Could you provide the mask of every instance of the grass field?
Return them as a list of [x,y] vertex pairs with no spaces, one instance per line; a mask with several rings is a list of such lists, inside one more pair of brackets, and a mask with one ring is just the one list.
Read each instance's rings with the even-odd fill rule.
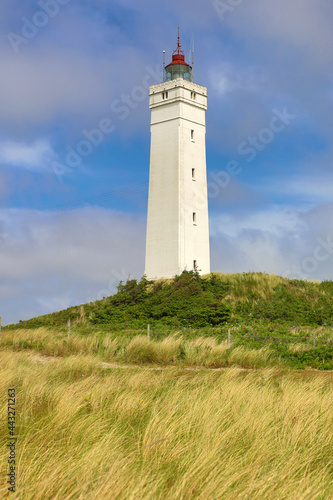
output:
[[242,346],[228,349],[227,341],[219,343],[212,337],[200,337],[193,339],[185,339],[180,335],[170,335],[161,340],[148,340],[147,336],[139,335],[130,337],[99,333],[88,335],[72,334],[68,340],[66,333],[52,329],[40,328],[36,330],[20,330],[3,332],[0,346],[1,350],[18,351],[32,351],[47,356],[92,355],[105,362],[144,364],[190,366],[198,366],[210,368],[221,368],[235,365],[245,368],[256,368],[276,365],[280,362],[275,353],[265,346],[258,349],[253,349]]
[[[238,349],[233,362],[226,354],[227,348],[207,339],[188,342],[180,364],[173,361],[180,342],[175,337],[150,347],[142,337],[128,341],[126,350],[122,350],[121,341],[102,347],[97,336],[87,339],[76,337],[65,343],[47,335],[46,329],[35,332],[4,333],[0,346],[0,372],[2,403],[0,412],[1,448],[0,452],[1,472],[0,497],[18,499],[222,499],[266,499],[325,500],[333,498],[333,423],[332,416],[333,376],[332,372],[292,371],[276,363],[268,351],[262,351],[257,361],[245,362],[247,353]],[[8,494],[5,475],[8,471],[7,426],[7,391],[10,387],[16,389],[16,493]],[[226,368],[217,370],[216,359],[227,359]],[[240,368],[252,364],[257,370]]]
[[[101,360],[123,363],[145,363],[163,365],[173,364],[179,366],[199,366],[211,368],[238,366],[245,368],[259,368],[279,365],[296,369],[309,368],[328,370],[333,370],[333,339],[332,330],[321,327],[315,329],[305,328],[292,329],[289,333],[281,334],[263,331],[255,334],[239,328],[231,331],[232,340],[229,347],[227,339],[228,335],[226,328],[183,329],[172,333],[169,328],[153,329],[150,341],[142,334],[144,330],[132,330],[111,332],[95,330],[91,327],[75,326],[68,340],[66,330],[59,328],[48,328],[8,330],[1,332],[0,348],[17,351],[30,350],[49,356],[65,356],[78,354],[98,356]],[[313,347],[313,334],[316,338],[316,348]]]

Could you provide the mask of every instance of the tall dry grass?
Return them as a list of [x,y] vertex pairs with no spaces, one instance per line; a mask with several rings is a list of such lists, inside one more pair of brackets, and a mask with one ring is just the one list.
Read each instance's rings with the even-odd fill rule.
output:
[[84,336],[73,334],[68,340],[66,334],[56,333],[50,329],[40,328],[36,330],[21,330],[4,332],[0,344],[0,349],[17,351],[32,350],[46,356],[94,355],[100,357],[103,361],[134,364],[151,363],[161,365],[181,365],[214,368],[230,367],[234,365],[246,368],[259,368],[278,364],[279,360],[269,348],[255,349],[240,347],[230,350],[225,342],[219,343],[213,338],[199,338],[192,340],[186,340],[180,335],[171,335],[161,341],[148,340],[147,336],[137,336],[131,339],[103,334],[93,334]]
[[257,273],[234,274],[228,273],[214,272],[213,274],[220,278],[226,283],[230,285],[230,290],[226,298],[230,298],[236,300],[248,300],[249,296],[254,295],[261,298],[267,298],[271,296],[275,287],[286,282],[285,279],[273,274]]
[[[320,500],[333,498],[332,374],[284,372],[276,368],[247,372],[234,368],[220,372],[190,371],[175,367],[157,371],[141,367],[126,369],[102,370],[100,360],[93,355],[79,355],[47,359],[33,352],[8,352],[0,352],[0,378],[4,402],[8,387],[15,387],[17,392],[17,492],[10,498],[27,500],[118,499],[271,499]],[[7,468],[6,429],[2,424],[0,431],[2,445],[0,451],[1,471]],[[0,485],[0,498],[8,498],[3,474]],[[177,348],[177,339],[167,345],[170,358]],[[0,422],[6,422],[6,405],[2,404],[0,410]]]

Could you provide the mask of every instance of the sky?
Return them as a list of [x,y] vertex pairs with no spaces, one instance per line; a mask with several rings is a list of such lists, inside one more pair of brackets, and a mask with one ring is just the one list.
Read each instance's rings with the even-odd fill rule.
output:
[[0,5],[0,312],[4,325],[115,294],[118,281],[143,277],[149,172],[150,131],[149,86],[162,81],[162,51],[169,62],[176,45],[179,24],[183,49],[188,61],[191,48],[195,47],[194,82],[208,88],[207,132],[206,136],[211,258],[211,271],[239,273],[250,271],[272,273],[291,278],[314,280],[333,280],[333,232],[332,228],[333,190],[333,3],[329,0],[186,0],[162,2],[125,0],[3,0]]

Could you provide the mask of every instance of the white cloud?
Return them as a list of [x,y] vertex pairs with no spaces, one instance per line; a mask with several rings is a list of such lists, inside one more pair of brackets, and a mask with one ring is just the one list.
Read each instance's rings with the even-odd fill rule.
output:
[[247,67],[242,64],[239,68],[235,61],[231,64],[225,61],[226,62],[215,63],[210,69],[209,79],[212,90],[220,96],[223,96],[235,90],[244,90],[250,92],[256,92],[263,91],[267,84],[268,76],[263,74],[257,67]]
[[[144,271],[145,218],[99,208],[88,207],[69,211],[47,212],[27,210],[0,210],[0,296],[7,302],[2,315],[5,322],[12,321],[47,313],[75,304],[82,303],[99,298],[99,292],[103,290],[105,295],[116,292],[115,288],[120,279],[125,279],[129,276],[140,279]],[[28,302],[30,309],[25,308]]]
[[211,218],[211,241],[212,269],[227,272],[257,271],[274,273],[283,276],[305,277],[309,279],[333,279],[333,255],[323,262],[317,262],[314,271],[309,273],[307,267],[303,265],[305,259],[309,257],[313,259],[314,251],[318,244],[318,237],[327,242],[327,238],[333,237],[332,228],[332,206],[321,206],[307,212],[285,207],[274,207],[267,211],[217,216]]
[[307,229],[306,225],[300,218],[300,213],[294,209],[286,207],[279,207],[277,206],[264,211],[248,211],[229,216],[230,215],[214,216],[211,220],[211,234],[213,237],[221,232],[226,236],[236,238],[243,232],[247,230],[265,232],[275,237],[282,237],[287,233],[294,233],[298,234]]
[[5,77],[0,78],[0,104],[2,119],[14,131],[30,131],[32,126],[40,127],[46,124],[59,123],[65,136],[69,137],[74,128],[76,136],[85,128],[97,127],[100,121],[105,118],[117,121],[119,126],[126,122],[125,130],[133,120],[137,126],[143,114],[148,112],[147,102],[148,94],[147,88],[145,101],[134,99],[130,97],[131,105],[127,106],[129,114],[125,122],[119,122],[120,112],[116,113],[110,109],[115,99],[122,100],[122,95],[131,95],[139,87],[143,87],[144,78],[147,77],[147,86],[157,82],[145,69],[149,62],[145,57],[142,50],[124,45],[109,48],[110,54],[91,53],[80,50],[60,50],[47,42],[43,48],[14,57],[10,52],[1,51],[2,73]]
[[0,162],[4,163],[5,165],[12,166],[38,172],[48,170],[51,159],[55,159],[56,156],[50,144],[47,140],[36,140],[32,145],[11,141],[0,143]]
[[279,3],[274,0],[254,0],[250,2],[243,2],[226,18],[226,22],[241,34],[252,38],[255,33],[256,40],[259,36],[267,41],[272,40],[278,40],[280,44],[289,47],[290,51],[300,48],[299,57],[302,51],[306,51],[311,57],[311,64],[322,63],[332,59],[332,55],[327,49],[333,38],[331,27],[332,5],[328,2],[321,2],[298,0],[279,0]]
[[299,176],[288,180],[288,183],[281,187],[281,192],[290,195],[300,198],[305,198],[309,202],[316,203],[320,203],[332,201],[333,185],[333,178],[326,177],[321,171],[319,179],[317,174],[313,177]]
[[308,207],[308,209],[319,204],[330,202],[332,201],[333,185],[333,177],[331,173],[318,168],[312,168],[312,175],[305,173],[303,174],[291,175],[287,173],[281,179],[281,175],[277,178],[271,177],[262,181],[257,181],[256,187],[269,196],[278,196],[292,201],[300,207]]

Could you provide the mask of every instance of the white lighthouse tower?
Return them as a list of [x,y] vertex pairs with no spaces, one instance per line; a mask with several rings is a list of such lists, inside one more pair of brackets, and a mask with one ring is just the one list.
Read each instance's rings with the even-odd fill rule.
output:
[[178,35],[178,45],[172,56],[172,62],[164,68],[164,82],[150,87],[151,131],[151,148],[149,190],[146,245],[145,273],[148,279],[169,278],[179,274],[185,270],[196,270],[202,274],[210,273],[209,231],[207,191],[205,135],[206,134],[205,115],[207,107],[207,89],[194,83],[192,77],[192,67],[186,63]]

